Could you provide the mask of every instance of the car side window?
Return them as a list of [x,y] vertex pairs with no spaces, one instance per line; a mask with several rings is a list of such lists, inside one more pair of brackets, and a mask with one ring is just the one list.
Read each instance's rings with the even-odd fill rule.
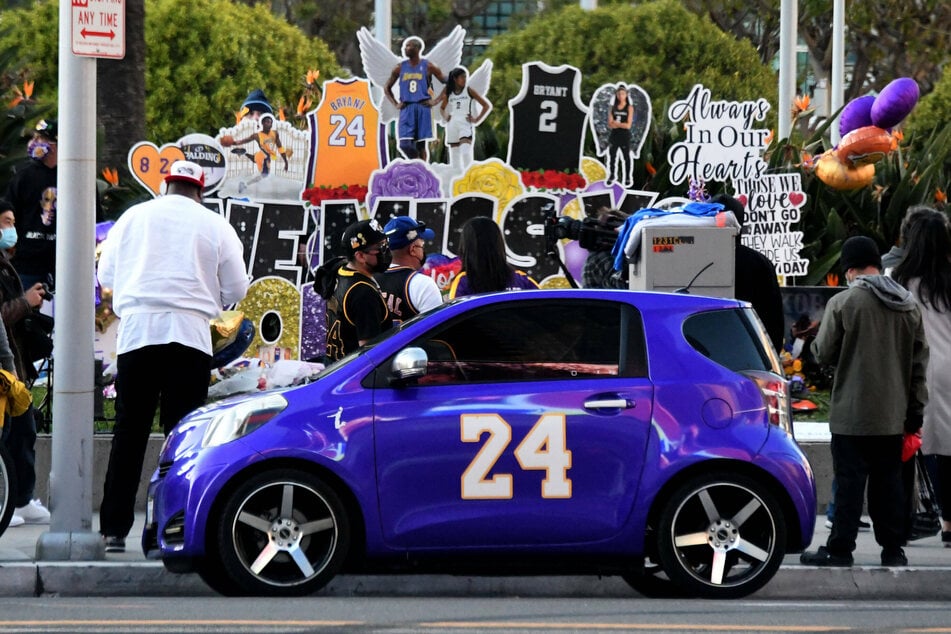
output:
[[426,350],[429,359],[426,376],[419,381],[419,385],[432,384],[551,380],[645,375],[646,371],[645,349],[640,317],[633,307],[615,302],[582,300],[507,302],[475,311],[431,332],[414,344]]

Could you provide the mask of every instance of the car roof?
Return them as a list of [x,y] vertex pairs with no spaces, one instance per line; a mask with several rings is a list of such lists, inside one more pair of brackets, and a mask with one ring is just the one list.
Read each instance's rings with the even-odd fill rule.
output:
[[467,296],[453,300],[457,302],[482,301],[492,303],[502,300],[536,301],[567,298],[582,299],[598,299],[630,302],[643,311],[661,309],[688,312],[743,307],[747,304],[739,300],[681,293],[671,293],[614,289],[555,288],[524,291],[507,291]]

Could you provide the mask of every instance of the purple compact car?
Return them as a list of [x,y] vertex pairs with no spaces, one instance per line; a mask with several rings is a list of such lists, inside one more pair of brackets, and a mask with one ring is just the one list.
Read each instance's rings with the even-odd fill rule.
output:
[[774,575],[786,553],[801,551],[812,539],[816,505],[812,468],[792,436],[787,386],[763,329],[748,303],[697,296],[605,290],[541,290],[467,297],[410,320],[326,369],[310,384],[232,399],[194,411],[168,436],[150,485],[143,549],[174,572],[196,572],[221,594],[302,595],[321,589],[339,572],[441,572],[453,574],[617,574],[643,595],[741,597],[761,588]]

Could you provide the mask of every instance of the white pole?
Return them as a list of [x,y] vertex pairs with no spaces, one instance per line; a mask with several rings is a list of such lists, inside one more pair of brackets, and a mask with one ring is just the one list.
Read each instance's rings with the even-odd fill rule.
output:
[[37,543],[36,558],[50,560],[84,560],[105,558],[101,538],[92,529],[94,313],[94,267],[96,186],[95,177],[96,135],[96,58],[74,56],[71,42],[72,2],[60,2],[58,142],[57,185],[56,304],[59,308],[54,333],[55,369],[54,373],[51,471],[49,480],[51,519],[50,531],[41,535]]
[[392,11],[391,0],[375,0],[375,38],[386,45],[388,49],[392,49],[392,30],[391,21]]
[[797,0],[781,0],[780,29],[779,68],[778,101],[779,105],[778,118],[779,139],[788,139],[791,132],[793,98],[796,92],[796,48],[798,36],[798,9]]
[[[845,55],[844,36],[844,30],[845,0],[834,0],[832,52],[831,85],[831,100],[830,113],[836,112],[844,105],[844,59]],[[832,145],[837,145],[840,139],[838,123],[833,123],[830,129]]]
[[591,10],[596,9],[598,5],[596,0],[580,0],[580,5],[582,9],[587,10]]

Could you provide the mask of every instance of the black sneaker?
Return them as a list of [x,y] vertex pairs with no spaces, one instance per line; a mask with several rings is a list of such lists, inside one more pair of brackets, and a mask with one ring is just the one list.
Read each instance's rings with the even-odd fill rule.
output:
[[848,567],[853,565],[853,558],[851,554],[841,555],[832,554],[825,546],[820,546],[816,552],[803,552],[800,557],[800,562],[805,565],[833,567]]
[[103,540],[106,553],[125,553],[125,537],[109,536],[103,536]]
[[883,550],[881,556],[881,562],[883,567],[908,566],[908,561],[903,549],[898,548],[893,550]]

